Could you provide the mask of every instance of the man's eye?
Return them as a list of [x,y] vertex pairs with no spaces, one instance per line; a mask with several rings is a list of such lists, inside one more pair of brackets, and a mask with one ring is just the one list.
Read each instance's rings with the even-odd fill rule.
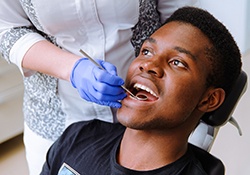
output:
[[150,51],[146,49],[143,49],[142,52],[143,55],[152,55]]
[[177,60],[173,60],[169,62],[171,63],[170,64],[174,65],[175,66],[181,67],[182,68],[186,68],[186,67],[181,61]]

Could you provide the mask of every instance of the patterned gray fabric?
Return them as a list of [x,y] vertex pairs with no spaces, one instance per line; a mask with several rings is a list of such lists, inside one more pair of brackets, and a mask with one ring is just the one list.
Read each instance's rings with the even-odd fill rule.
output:
[[55,140],[60,136],[65,128],[65,115],[61,109],[61,102],[57,94],[57,79],[53,77],[41,73],[37,73],[32,76],[25,78],[24,81],[25,90],[24,97],[24,112],[25,120],[30,129],[39,135],[46,139]]
[[43,29],[39,22],[38,21],[37,16],[35,11],[34,6],[32,2],[32,0],[20,0],[20,4],[21,3],[23,8],[30,20],[36,28],[37,30],[42,31],[43,31]]
[[2,55],[3,59],[4,57],[8,63],[10,63],[9,56],[10,51],[12,47],[16,42],[19,39],[26,34],[32,32],[34,32],[34,30],[30,28],[25,27],[22,27],[18,28],[13,28],[8,31],[4,36],[4,42],[1,42],[0,45],[0,51]]
[[135,55],[138,56],[140,49],[141,46],[144,40],[148,37],[157,29],[161,26],[160,18],[159,14],[157,10],[157,0],[140,0],[140,13],[139,20],[137,24],[132,30],[133,30],[133,34],[132,39],[131,41],[135,49]]
[[[29,77],[24,78],[24,86],[25,88],[23,109],[26,123],[30,129],[39,135],[46,139],[52,140],[56,140],[62,133],[65,128],[65,115],[61,108],[61,102],[58,96],[57,91],[57,78],[52,77],[38,72],[33,75]],[[133,28],[133,37],[131,41],[134,47],[135,47],[136,55],[139,53],[139,49],[143,41],[151,34],[160,26],[160,22],[159,15],[157,11],[157,0],[140,0],[140,12],[139,21],[137,25]],[[20,0],[24,10],[26,12],[35,28],[27,27],[14,28],[5,34],[5,42],[0,44],[0,48],[4,58],[10,63],[9,54],[10,50],[17,40],[26,34],[30,32],[38,32],[50,41],[55,44],[55,38],[51,36],[48,36],[43,33],[43,27],[39,23],[37,19],[35,11],[31,0]]]

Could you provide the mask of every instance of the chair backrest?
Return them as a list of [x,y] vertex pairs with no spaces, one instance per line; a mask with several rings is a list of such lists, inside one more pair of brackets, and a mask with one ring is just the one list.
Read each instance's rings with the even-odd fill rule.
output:
[[245,92],[247,88],[247,76],[245,72],[241,70],[241,73],[237,80],[230,93],[227,97],[222,105],[216,110],[214,112],[205,114],[202,118],[200,123],[197,127],[195,131],[193,132],[189,138],[189,143],[196,145],[193,149],[195,154],[202,164],[204,169],[209,174],[213,175],[217,175],[224,174],[224,165],[220,160],[208,153],[213,143],[217,133],[215,131],[216,128],[218,130],[221,126],[225,125],[228,121],[235,125],[239,130],[240,134],[241,131],[236,120],[231,116],[238,102],[241,97]]
[[[224,102],[218,109],[211,113],[204,114],[202,118],[200,123],[194,131],[190,136],[189,138],[189,142],[205,150],[209,151],[211,147],[217,133],[218,129],[229,121],[230,122],[235,126],[238,128],[240,134],[241,136],[241,131],[239,126],[235,119],[232,116],[232,114],[238,102],[241,97],[245,92],[247,88],[247,76],[245,72],[241,70],[241,73],[238,78],[230,93],[227,97]],[[216,132],[215,130],[216,127]]]

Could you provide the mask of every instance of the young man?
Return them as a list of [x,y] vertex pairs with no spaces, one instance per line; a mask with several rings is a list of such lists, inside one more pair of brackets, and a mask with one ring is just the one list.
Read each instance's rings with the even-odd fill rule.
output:
[[122,101],[122,106],[118,111],[117,116],[120,124],[111,124],[96,120],[87,122],[81,122],[71,125],[61,137],[51,148],[47,156],[47,161],[44,166],[41,174],[85,174],[89,175],[100,174],[162,174],[177,175],[184,174],[201,175],[206,174],[201,164],[192,151],[191,147],[188,143],[188,137],[198,123],[203,114],[217,109],[223,102],[231,87],[239,75],[241,68],[241,63],[239,50],[232,37],[225,27],[211,15],[207,12],[197,8],[187,7],[178,10],[168,19],[166,23],[143,43],[139,56],[133,61],[128,71],[126,85],[136,96],[147,97],[147,101],[141,101],[129,96]]

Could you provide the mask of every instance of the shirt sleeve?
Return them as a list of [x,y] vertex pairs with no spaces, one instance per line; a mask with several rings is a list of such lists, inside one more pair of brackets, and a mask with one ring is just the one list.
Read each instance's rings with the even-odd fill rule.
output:
[[26,70],[22,68],[22,61],[25,54],[30,48],[33,45],[37,42],[46,39],[40,35],[38,31],[35,28],[30,21],[23,8],[19,0],[1,0],[0,13],[0,51],[5,59],[10,63],[16,64],[24,76],[29,76],[33,72],[30,70]]
[[40,174],[41,175],[47,175],[52,174],[51,172],[52,170],[52,166],[51,168],[52,164],[51,164],[54,160],[54,155],[56,154],[56,150],[58,143],[58,141],[56,141],[50,148],[47,153],[46,158],[46,160],[42,168],[42,170]]
[[40,175],[44,175],[57,174],[59,169],[62,164],[62,158],[64,155],[65,151],[67,152],[68,149],[67,144],[65,146],[65,141],[66,143],[69,138],[70,140],[70,134],[68,137],[68,127],[63,134],[54,142],[47,152],[46,157],[46,159],[43,165]]
[[75,143],[75,138],[79,138],[75,136],[77,136],[79,131],[85,125],[89,125],[87,124],[91,122],[89,121],[84,121],[86,122],[81,122],[81,124],[74,123],[67,127],[65,131],[63,133],[52,145],[49,149],[46,155],[46,160],[44,164],[41,172],[40,175],[44,175],[57,174],[64,162],[65,158],[70,150]]
[[191,6],[195,4],[197,0],[158,0],[158,10],[160,14],[161,19],[161,23],[164,23],[167,18],[170,17],[171,14],[176,10],[181,7],[186,6]]

